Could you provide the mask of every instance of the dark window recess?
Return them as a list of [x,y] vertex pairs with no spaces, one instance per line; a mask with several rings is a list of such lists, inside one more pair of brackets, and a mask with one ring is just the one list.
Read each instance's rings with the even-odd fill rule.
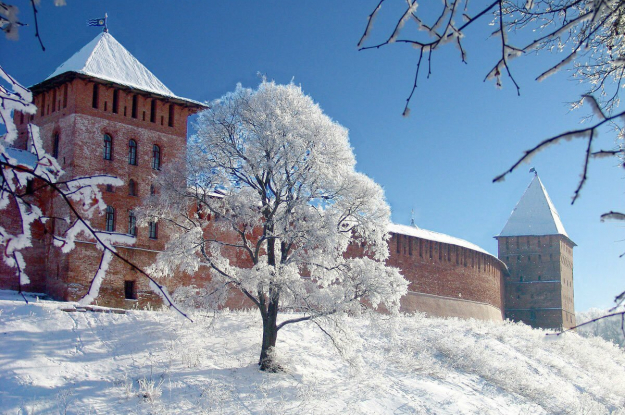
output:
[[151,183],[150,190],[150,195],[155,195],[156,193],[155,186],[152,184]]
[[138,104],[138,96],[136,95],[134,95],[132,101],[132,110],[131,115],[132,113],[132,118],[137,118]]
[[41,93],[41,98],[40,115],[42,116],[46,114],[44,114],[45,108],[45,93],[44,93],[42,95]]
[[131,196],[137,196],[137,185],[136,183],[132,178],[129,182],[129,189],[128,194]]
[[119,90],[114,90],[113,95],[112,108],[112,112],[116,114],[118,113],[119,107]]
[[153,145],[153,155],[152,168],[155,170],[160,170],[161,166],[161,151],[159,146],[157,145]]
[[107,106],[108,102],[106,100],[104,103],[104,111],[106,112],[108,109],[108,104]]
[[136,217],[133,211],[129,211],[128,226],[128,234],[133,235],[131,236],[136,236],[137,234]]
[[154,99],[153,98],[151,102],[150,113],[150,122],[155,123],[156,121],[156,100]]
[[175,109],[174,104],[170,104],[169,109],[169,113],[168,126],[170,127],[174,127],[174,113]]
[[99,85],[94,83],[93,88],[92,103],[92,107],[96,109],[98,109],[99,97]]
[[56,111],[56,107],[57,95],[56,88],[52,90],[52,112],[54,112]]
[[59,154],[59,150],[60,138],[59,133],[55,133],[53,140],[53,142],[52,153],[53,157],[58,158]]
[[135,281],[125,281],[124,284],[125,299],[136,299]]
[[156,222],[149,222],[149,238],[152,239],[158,239],[158,223]]
[[129,139],[129,144],[128,163],[131,165],[137,165],[137,144],[135,140],[131,139],[130,141]]
[[109,184],[106,185],[106,191],[108,192],[112,192],[110,193],[114,192],[114,190],[113,185]]
[[115,211],[113,207],[109,206],[106,209],[106,231],[109,232],[114,232],[115,228]]
[[65,108],[67,107],[68,93],[68,86],[66,83],[63,88],[63,108]]
[[113,148],[113,140],[111,136],[105,133],[104,138],[104,149],[103,158],[106,160],[112,160]]

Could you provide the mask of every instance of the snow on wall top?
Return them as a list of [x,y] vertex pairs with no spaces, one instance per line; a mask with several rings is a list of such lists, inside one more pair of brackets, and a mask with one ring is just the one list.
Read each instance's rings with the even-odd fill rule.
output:
[[388,230],[391,233],[417,237],[423,239],[454,245],[469,249],[486,254],[498,258],[478,246],[465,240],[448,235],[411,226],[395,224],[390,224]]
[[501,232],[498,236],[530,236],[553,235],[559,234],[568,237],[557,211],[549,197],[547,192],[537,174],[532,181],[512,212],[506,224]]
[[46,80],[51,79],[66,72],[74,72],[123,85],[144,91],[155,93],[162,96],[190,100],[178,97],[170,90],[111,35],[107,32],[103,32],[96,37],[55,70]]

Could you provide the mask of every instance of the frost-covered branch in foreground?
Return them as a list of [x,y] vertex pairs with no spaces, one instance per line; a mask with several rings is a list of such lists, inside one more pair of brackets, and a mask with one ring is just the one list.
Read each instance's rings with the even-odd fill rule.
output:
[[[256,91],[240,87],[212,103],[209,109],[199,115],[196,125],[197,135],[189,141],[185,172],[174,169],[160,176],[159,193],[148,200],[138,215],[139,224],[144,226],[153,221],[166,221],[174,227],[172,238],[149,272],[158,277],[172,276],[181,271],[210,275],[211,285],[198,290],[203,299],[222,305],[229,288],[244,295],[260,312],[263,323],[263,336],[259,363],[261,370],[274,370],[273,351],[279,330],[293,323],[310,320],[322,325],[329,334],[331,327],[343,327],[340,322],[341,316],[359,314],[364,307],[384,307],[392,313],[398,310],[400,297],[406,292],[407,284],[396,268],[388,267],[383,262],[388,256],[387,233],[390,211],[380,187],[369,178],[355,171],[355,161],[345,128],[334,122],[297,86],[263,81]],[[365,257],[350,257],[347,252],[350,245],[365,252]],[[297,311],[304,314],[282,320],[281,311]],[[188,298],[190,293],[186,288],[181,295]],[[334,344],[346,344],[337,339]]]

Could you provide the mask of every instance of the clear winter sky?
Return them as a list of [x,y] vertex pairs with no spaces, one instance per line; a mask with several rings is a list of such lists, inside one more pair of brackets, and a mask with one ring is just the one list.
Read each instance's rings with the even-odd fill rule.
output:
[[[34,35],[33,15],[27,0],[16,0],[22,21],[31,25],[22,28],[19,42],[0,39],[0,64],[21,83],[29,86],[42,80],[100,32],[102,28],[86,27],[86,20],[107,15],[110,33],[177,95],[201,101],[217,99],[240,83],[247,87],[257,87],[260,73],[279,83],[295,82],[321,106],[325,113],[349,129],[359,169],[384,187],[394,223],[410,224],[412,209],[417,226],[468,240],[497,255],[495,236],[499,233],[533,176],[527,170],[535,166],[572,240],[578,244],[574,251],[575,306],[579,312],[592,307],[611,307],[614,296],[625,288],[622,254],[625,250],[623,223],[600,223],[599,215],[610,210],[623,211],[623,170],[613,158],[592,162],[588,182],[574,207],[570,203],[581,172],[586,142],[578,141],[549,148],[499,184],[491,181],[543,138],[577,127],[588,109],[570,112],[568,102],[575,101],[582,90],[564,71],[539,84],[533,79],[560,57],[547,54],[531,55],[513,61],[512,70],[521,87],[521,97],[507,78],[501,91],[490,82],[481,82],[497,60],[497,43],[487,37],[492,27],[485,22],[465,34],[469,65],[461,63],[455,47],[442,48],[433,58],[431,79],[421,79],[407,119],[400,116],[413,81],[418,52],[408,46],[396,45],[380,49],[359,52],[356,47],[369,15],[379,0],[251,1],[187,1],[68,0],[65,7],[53,7],[53,0],[42,0],[39,9],[39,28],[47,51],[42,52]],[[369,45],[389,35],[398,15],[389,2],[374,27]],[[603,133],[597,149],[615,147],[613,134]],[[395,0],[395,4],[402,7],[406,2]]]

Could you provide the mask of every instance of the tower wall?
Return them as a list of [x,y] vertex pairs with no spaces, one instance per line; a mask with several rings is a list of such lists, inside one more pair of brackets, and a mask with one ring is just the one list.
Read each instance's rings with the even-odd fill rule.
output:
[[544,236],[516,236],[498,237],[499,258],[508,266],[509,274],[504,277],[504,306],[506,318],[516,321],[521,321],[534,327],[558,329],[573,327],[575,323],[573,288],[573,243],[563,235],[548,235]]

